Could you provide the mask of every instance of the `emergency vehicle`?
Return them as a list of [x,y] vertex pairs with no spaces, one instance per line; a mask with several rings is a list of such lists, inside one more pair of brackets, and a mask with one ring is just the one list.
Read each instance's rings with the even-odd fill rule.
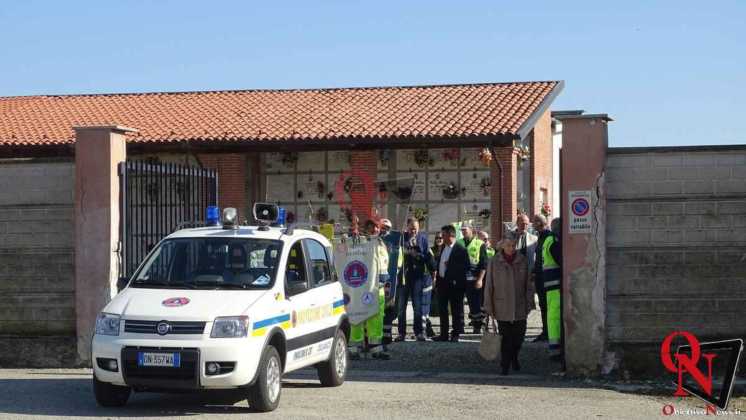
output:
[[256,226],[239,226],[236,209],[225,208],[221,225],[180,230],[163,239],[149,254],[123,289],[98,315],[92,345],[93,385],[96,401],[103,406],[123,406],[133,391],[159,391],[243,388],[250,406],[257,411],[272,411],[279,405],[282,374],[315,365],[322,386],[339,386],[344,382],[348,365],[347,343],[350,327],[344,307],[343,293],[333,265],[331,244],[324,236],[312,231],[282,227],[282,210],[273,205],[256,204],[253,215],[260,223]]

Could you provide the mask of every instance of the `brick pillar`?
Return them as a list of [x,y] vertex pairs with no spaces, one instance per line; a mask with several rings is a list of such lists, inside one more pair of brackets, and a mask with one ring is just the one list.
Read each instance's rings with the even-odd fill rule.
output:
[[[490,165],[492,182],[491,189],[491,204],[492,210],[491,225],[492,237],[496,239],[501,239],[503,231],[502,222],[514,221],[517,210],[517,155],[512,146],[504,147],[495,148],[496,155],[502,166],[502,189],[501,184],[500,167],[494,162]],[[502,220],[500,217],[500,209],[502,209]]]
[[363,188],[356,188],[351,193],[353,213],[357,215],[360,220],[361,228],[363,223],[373,215],[373,201],[376,195],[375,183],[377,176],[377,151],[353,151],[351,154],[351,169],[353,176],[358,175],[360,181],[367,182]]
[[[605,240],[606,224],[606,200],[604,174],[608,143],[607,126],[609,119],[606,115],[587,115],[563,118],[563,145],[561,162],[563,205],[556,212],[562,217],[562,267],[563,271],[562,296],[565,359],[568,372],[573,374],[588,375],[599,374],[602,370],[606,336],[605,324],[606,308],[605,296],[606,288],[605,266],[606,244]],[[569,197],[572,191],[590,191],[591,233],[569,233],[569,226],[571,201]]]
[[220,208],[233,207],[238,210],[240,220],[251,220],[251,209],[247,208],[246,188],[247,182],[247,166],[246,155],[234,153],[235,154],[202,154],[197,156],[199,160],[205,168],[216,170],[218,175],[218,199]]
[[541,196],[541,189],[546,189],[547,193],[547,200],[554,213],[554,206],[559,203],[552,203],[553,190],[552,185],[553,172],[552,151],[553,149],[551,119],[550,112],[548,109],[539,119],[532,130],[530,148],[530,175],[531,195],[532,199],[527,210],[530,216],[540,213],[542,203]]
[[78,362],[86,364],[90,363],[90,346],[96,318],[99,312],[117,294],[119,234],[119,190],[118,164],[126,159],[125,133],[135,130],[117,126],[99,126],[95,127],[75,127],[75,254],[75,297]]

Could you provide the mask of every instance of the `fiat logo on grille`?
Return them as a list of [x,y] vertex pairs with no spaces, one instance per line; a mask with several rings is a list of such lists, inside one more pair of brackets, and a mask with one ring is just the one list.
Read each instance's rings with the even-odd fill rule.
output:
[[161,305],[168,307],[176,307],[185,305],[189,303],[190,301],[191,300],[185,297],[172,297],[174,298],[169,298],[163,301]]
[[156,332],[160,335],[166,335],[171,329],[171,325],[164,321],[163,322],[159,322],[156,327]]

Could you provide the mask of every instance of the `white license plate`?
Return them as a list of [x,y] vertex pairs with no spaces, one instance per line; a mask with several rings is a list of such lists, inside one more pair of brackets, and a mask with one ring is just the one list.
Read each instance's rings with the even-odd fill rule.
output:
[[165,367],[180,367],[180,353],[162,353],[140,352],[138,354],[138,366]]

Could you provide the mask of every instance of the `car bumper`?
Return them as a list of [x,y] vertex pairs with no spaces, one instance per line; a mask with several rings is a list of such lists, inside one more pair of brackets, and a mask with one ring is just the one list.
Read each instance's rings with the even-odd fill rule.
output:
[[[253,381],[261,354],[263,343],[248,338],[224,339],[180,339],[174,340],[133,338],[95,335],[92,344],[92,362],[94,373],[99,381],[142,388],[150,388],[162,390],[175,389],[210,389],[233,388],[248,385]],[[182,368],[150,368],[137,366],[136,355],[140,351],[179,352],[182,360]],[[234,363],[233,368],[230,372],[207,376],[206,367],[207,362],[225,362]],[[117,359],[118,370],[115,372],[102,368],[96,360],[101,359]]]

